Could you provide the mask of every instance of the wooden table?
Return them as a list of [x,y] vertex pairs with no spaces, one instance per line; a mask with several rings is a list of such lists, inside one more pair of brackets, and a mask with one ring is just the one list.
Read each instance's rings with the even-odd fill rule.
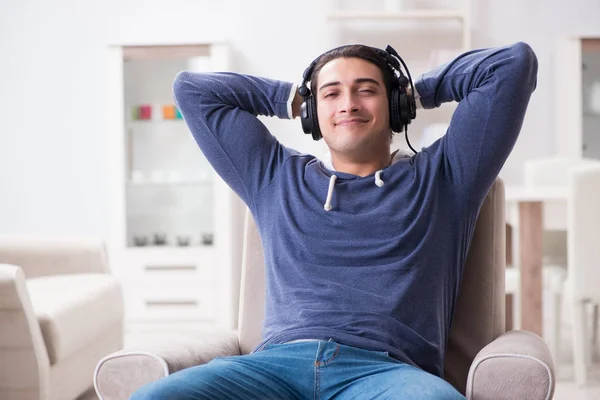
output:
[[544,225],[543,218],[543,203],[554,201],[566,201],[568,197],[568,188],[564,186],[541,186],[531,187],[506,185],[506,199],[507,205],[517,205],[518,209],[519,241],[519,265],[521,276],[521,328],[542,336],[543,332],[542,311],[542,264],[543,260],[542,241]]

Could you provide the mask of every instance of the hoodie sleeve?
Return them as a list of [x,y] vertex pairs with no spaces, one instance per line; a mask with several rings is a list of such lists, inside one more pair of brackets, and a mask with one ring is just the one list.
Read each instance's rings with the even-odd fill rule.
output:
[[455,101],[459,102],[446,135],[440,140],[440,146],[443,152],[445,169],[460,193],[465,194],[470,201],[482,201],[496,178],[514,146],[520,132],[531,95],[536,86],[537,72],[537,58],[529,45],[520,42],[504,47],[475,50],[463,54],[452,61],[437,68],[419,77],[414,83],[424,109],[438,107],[445,102]]
[[293,84],[257,77],[227,72],[217,73],[199,73],[183,71],[179,73],[174,80],[173,93],[175,101],[187,125],[201,150],[221,178],[249,205],[253,203],[255,195],[273,179],[277,172],[278,168],[289,155],[288,149],[281,145],[257,117],[259,115],[289,118],[288,104]]

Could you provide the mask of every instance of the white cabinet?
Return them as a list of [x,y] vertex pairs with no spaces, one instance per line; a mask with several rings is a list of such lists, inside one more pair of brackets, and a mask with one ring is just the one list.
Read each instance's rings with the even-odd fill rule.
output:
[[234,329],[236,324],[241,257],[242,207],[239,199],[214,171],[198,147],[175,105],[172,94],[172,84],[176,74],[183,70],[200,71],[230,71],[228,46],[224,44],[200,44],[145,46],[114,45],[107,49],[107,68],[106,117],[108,146],[111,153],[109,194],[111,226],[109,245],[110,263],[114,274],[120,278],[124,289],[127,332],[131,334],[184,332],[215,329]]
[[554,86],[554,110],[556,146],[555,152],[559,156],[571,158],[587,158],[600,159],[600,37],[571,37],[561,39],[557,45],[554,62],[556,79]]
[[[327,18],[330,27],[331,47],[353,43],[360,43],[384,49],[388,44],[395,48],[406,63],[413,79],[425,72],[450,60],[461,53],[471,48],[470,0],[382,0],[369,2],[348,0],[330,0]],[[416,119],[408,126],[408,135],[413,148],[419,150],[444,134],[457,104],[446,104],[435,110],[418,110]],[[402,132],[393,140],[393,147],[408,150]]]

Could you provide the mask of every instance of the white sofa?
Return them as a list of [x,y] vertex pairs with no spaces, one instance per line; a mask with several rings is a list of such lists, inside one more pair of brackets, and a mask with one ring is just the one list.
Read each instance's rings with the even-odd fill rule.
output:
[[93,375],[96,364],[104,355],[123,348],[123,334],[124,312],[122,291],[118,281],[109,272],[105,247],[101,241],[86,238],[11,236],[0,236],[0,400],[74,400],[93,386]]

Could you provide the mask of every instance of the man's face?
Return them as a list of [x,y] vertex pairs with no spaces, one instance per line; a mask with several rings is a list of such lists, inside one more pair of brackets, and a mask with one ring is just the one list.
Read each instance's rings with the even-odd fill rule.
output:
[[381,70],[375,65],[360,58],[337,58],[324,65],[318,76],[316,92],[318,120],[323,137],[331,152],[358,160],[367,159],[375,151],[383,146],[390,146],[390,132],[388,100]]

